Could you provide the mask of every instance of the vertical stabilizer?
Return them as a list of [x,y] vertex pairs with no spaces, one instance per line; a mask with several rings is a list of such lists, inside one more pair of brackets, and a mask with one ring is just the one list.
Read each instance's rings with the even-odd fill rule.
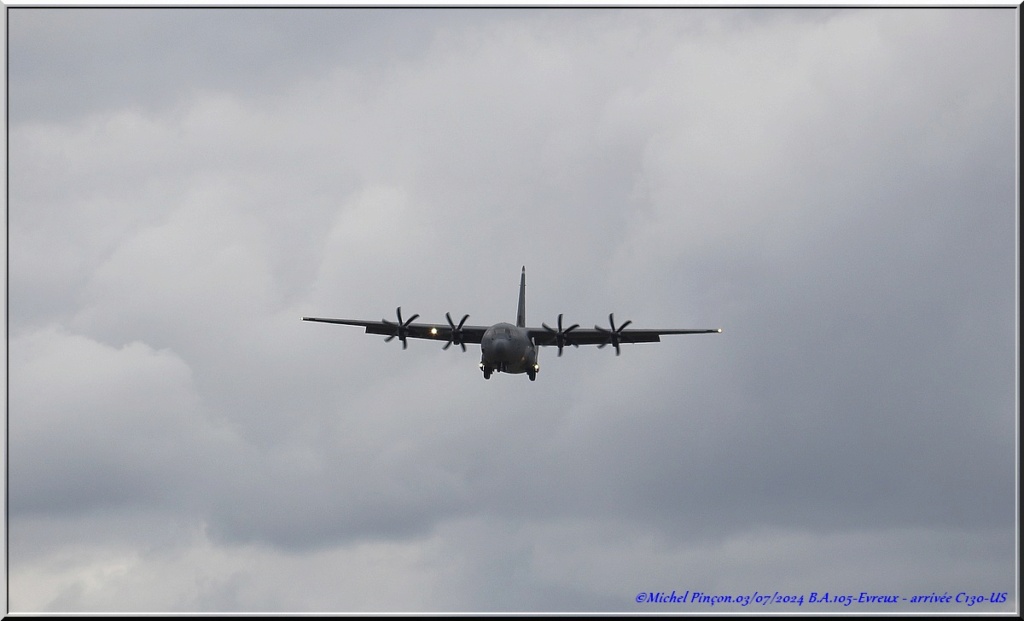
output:
[[525,295],[526,281],[525,270],[525,266],[523,266],[522,271],[519,296],[518,309],[516,323],[517,327],[526,327],[526,320],[525,316],[526,312]]

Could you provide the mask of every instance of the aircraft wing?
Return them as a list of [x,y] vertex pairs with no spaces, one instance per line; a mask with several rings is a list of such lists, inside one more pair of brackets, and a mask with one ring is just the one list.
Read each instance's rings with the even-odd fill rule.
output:
[[399,310],[397,322],[388,320],[374,321],[312,317],[301,317],[305,321],[320,322],[363,327],[367,334],[385,335],[387,342],[397,337],[402,341],[404,348],[406,337],[439,341],[446,344],[445,349],[452,344],[462,345],[469,344],[479,344],[488,326],[478,326],[464,325],[466,317],[459,324],[455,324],[449,320],[447,324],[413,323],[418,314],[403,322]]
[[[718,333],[722,329],[627,329],[619,332],[620,343],[637,343],[660,342],[660,335]],[[603,332],[596,328],[589,329],[577,328],[567,335],[568,340],[579,345],[593,345],[612,344],[609,333]],[[527,328],[536,345],[545,346],[557,346],[556,334],[543,328]]]
[[582,328],[576,325],[563,329],[560,315],[557,329],[544,325],[540,328],[526,328],[537,346],[554,346],[559,348],[561,355],[561,348],[566,346],[595,345],[602,347],[613,344],[618,355],[620,344],[660,342],[661,335],[720,333],[722,329],[647,329],[627,328],[630,321],[616,328],[613,317],[609,317],[610,329],[597,326],[593,328]]

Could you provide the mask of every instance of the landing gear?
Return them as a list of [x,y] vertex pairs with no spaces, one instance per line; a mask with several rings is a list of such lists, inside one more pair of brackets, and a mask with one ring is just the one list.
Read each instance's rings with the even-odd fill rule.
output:
[[530,381],[535,381],[536,379],[536,371],[530,369],[527,373]]
[[493,371],[491,367],[482,365],[481,367],[483,372],[484,379],[490,379],[491,375]]

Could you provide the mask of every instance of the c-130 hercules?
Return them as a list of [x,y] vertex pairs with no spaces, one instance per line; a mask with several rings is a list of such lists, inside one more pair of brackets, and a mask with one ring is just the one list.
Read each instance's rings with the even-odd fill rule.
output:
[[720,333],[722,329],[626,329],[633,322],[627,321],[616,328],[613,315],[609,315],[609,327],[581,328],[577,323],[563,329],[562,314],[558,316],[557,329],[542,323],[540,328],[526,326],[525,321],[525,265],[522,270],[516,324],[502,322],[489,326],[464,325],[470,315],[464,315],[457,325],[446,312],[447,324],[412,323],[418,318],[418,313],[403,321],[401,307],[396,308],[397,322],[384,319],[376,321],[305,317],[301,320],[365,327],[365,333],[385,335],[387,343],[398,337],[404,350],[407,346],[406,338],[414,338],[445,341],[444,350],[454,344],[466,351],[466,343],[481,344],[482,355],[480,365],[484,378],[489,379],[493,372],[517,374],[526,373],[533,382],[539,371],[538,348],[544,346],[557,346],[559,358],[565,346],[596,345],[601,348],[611,344],[619,356],[621,343],[660,342],[660,335],[714,333]]

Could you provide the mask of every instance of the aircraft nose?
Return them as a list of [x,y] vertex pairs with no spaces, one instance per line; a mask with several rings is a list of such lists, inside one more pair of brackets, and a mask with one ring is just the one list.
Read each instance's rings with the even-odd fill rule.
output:
[[495,360],[506,360],[508,352],[508,344],[505,340],[497,339],[492,344],[492,354]]

